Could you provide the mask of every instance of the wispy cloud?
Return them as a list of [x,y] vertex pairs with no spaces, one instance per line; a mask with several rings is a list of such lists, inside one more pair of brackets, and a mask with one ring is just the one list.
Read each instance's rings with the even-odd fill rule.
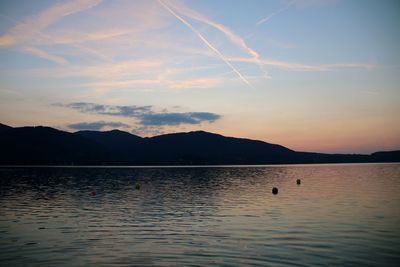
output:
[[76,43],[72,45],[80,51],[83,55],[87,57],[87,56],[92,57],[99,59],[104,62],[112,62],[112,57],[104,53],[103,53],[97,49],[89,47],[85,45],[78,43]]
[[2,35],[4,36],[0,36],[0,46],[9,46],[14,44],[15,42],[15,38],[12,37],[14,36],[8,35]]
[[22,50],[23,52],[39,57],[56,63],[61,65],[65,65],[68,64],[67,60],[62,57],[54,55],[40,49],[33,47],[24,47]]
[[62,77],[85,77],[101,79],[120,79],[133,76],[131,74],[139,75],[151,72],[155,72],[162,69],[165,65],[165,61],[161,59],[149,58],[137,60],[130,60],[115,62],[110,62],[93,64],[77,65],[69,65],[61,68],[55,69],[37,69],[32,72],[38,74],[45,74],[53,76]]
[[[251,58],[232,58],[224,57],[229,61],[245,62],[258,64],[260,66],[272,66],[294,71],[326,71],[351,68],[362,68],[369,69],[375,66],[372,64],[355,64],[351,63],[337,64],[310,64],[296,63],[279,60],[271,60],[263,59],[259,54],[249,47],[243,39],[232,31],[227,27],[208,18],[203,15],[176,2],[172,2],[174,7],[183,15],[207,24],[219,30],[223,33],[235,44],[240,47],[249,54]],[[260,25],[266,22],[274,16],[286,10],[296,3],[296,1],[290,1],[287,5],[277,11],[272,13],[268,16],[260,20],[257,24]],[[261,67],[265,74],[266,74],[265,68]]]
[[274,12],[263,18],[259,20],[256,24],[256,26],[259,26],[265,23],[271,19],[271,18],[288,9],[297,1],[295,0],[293,0],[283,7]]
[[99,130],[103,129],[107,127],[114,128],[125,128],[130,127],[129,125],[119,122],[99,121],[95,121],[97,122],[85,122],[75,123],[67,125],[69,128],[77,130]]
[[65,3],[53,5],[39,14],[24,21],[19,23],[6,34],[7,35],[0,36],[0,46],[7,46],[17,44],[30,39],[38,34],[42,30],[51,24],[66,16],[85,10],[89,9],[99,4],[102,0],[73,0]]
[[266,78],[270,78],[267,72],[263,67],[261,63],[261,55],[251,48],[249,46],[245,41],[245,40],[238,35],[226,26],[220,23],[214,21],[202,14],[194,10],[189,8],[181,3],[176,2],[172,2],[174,7],[182,14],[190,18],[201,22],[213,27],[223,33],[233,43],[251,56],[254,60],[259,66],[263,74]]
[[155,86],[163,89],[180,90],[188,90],[205,89],[214,88],[220,85],[224,82],[224,78],[202,78],[184,79],[184,80],[165,77],[161,74],[160,77],[152,79],[137,79],[115,80],[111,80],[99,81],[87,83],[80,85],[83,87],[93,88],[96,92],[101,93],[105,93],[110,90],[122,88],[144,87]]
[[156,79],[126,79],[122,80],[108,80],[92,82],[82,84],[78,85],[81,87],[85,87],[95,89],[96,92],[100,92],[104,93],[109,91],[110,90],[122,88],[131,88],[141,86],[139,87],[148,86],[161,85],[161,84],[160,80]]
[[113,39],[117,37],[128,35],[136,31],[135,30],[129,29],[109,29],[109,30],[89,32],[69,31],[59,32],[56,34],[46,34],[41,36],[37,42],[39,44],[52,44],[50,45],[59,44],[72,44],[89,42],[94,41],[99,41]]
[[174,89],[182,90],[183,89],[198,89],[213,88],[221,84],[223,79],[219,78],[199,78],[201,79],[196,79],[176,80],[171,80],[167,82],[169,88]]
[[[261,64],[275,67],[288,70],[295,71],[331,71],[336,70],[353,68],[358,69],[371,69],[377,66],[373,64],[367,64],[359,63],[361,64],[352,63],[348,63],[326,64],[306,64],[290,62],[270,59],[261,59]],[[243,62],[254,63],[254,59],[252,58],[237,57],[233,57],[228,59],[231,61],[238,62]]]
[[188,67],[184,66],[173,66],[170,60],[148,58],[146,59],[133,60],[114,62],[105,62],[88,65],[74,65],[70,64],[56,68],[43,68],[26,71],[30,75],[36,75],[61,78],[78,77],[86,78],[89,80],[70,86],[77,86],[81,88],[86,88],[102,94],[114,89],[123,88],[135,88],[135,90],[150,89],[168,89],[177,90],[214,88],[224,83],[229,78],[210,70],[215,70],[222,67],[222,64],[207,64],[203,66]]
[[77,110],[83,113],[89,113],[103,115],[109,115],[127,117],[134,117],[139,116],[146,113],[152,112],[152,106],[136,106],[134,105],[130,106],[108,105],[99,104],[83,102],[75,102],[73,103],[65,104],[57,103],[53,105],[57,106],[66,107]]
[[169,12],[195,33],[203,42],[205,44],[213,51],[214,51],[216,55],[230,67],[238,76],[241,80],[250,86],[252,86],[251,85],[247,79],[227,60],[220,51],[213,46],[204,36],[187,21],[177,14],[167,5],[163,2],[163,1],[159,0],[157,1]]

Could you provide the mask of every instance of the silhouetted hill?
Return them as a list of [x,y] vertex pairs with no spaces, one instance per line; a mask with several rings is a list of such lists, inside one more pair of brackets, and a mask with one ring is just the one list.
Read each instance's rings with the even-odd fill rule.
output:
[[246,139],[227,137],[217,134],[200,131],[193,132],[169,134],[144,139],[143,152],[141,155],[143,164],[151,162],[170,164],[253,164],[264,162],[275,163],[286,162],[288,158],[292,157],[296,153],[289,149],[279,145],[271,144],[265,142]]
[[399,161],[400,157],[400,151],[383,151],[381,152],[376,152],[371,154],[371,157],[375,160],[373,161],[391,162],[395,162]]
[[81,164],[96,164],[100,163],[104,160],[108,160],[109,154],[105,148],[99,146],[92,141],[82,137],[77,136],[71,133],[61,131],[48,127],[27,127],[13,128],[0,132],[0,148],[1,146],[0,161],[3,164],[70,164],[77,161]]
[[103,132],[97,131],[79,131],[73,134],[79,136],[80,136],[95,142],[101,146],[106,148],[109,150],[114,152],[114,159],[116,156],[119,160],[123,160],[131,157],[132,154],[135,153],[142,140],[142,138],[138,136],[125,132],[117,130],[113,130],[111,131],[107,131]]
[[8,125],[2,124],[0,122],[0,132],[11,129],[13,128],[9,126]]
[[93,131],[81,131],[73,133],[66,132],[47,127],[21,127],[13,128],[6,125],[0,125],[0,145],[1,149],[0,160],[1,165],[13,164],[28,165],[68,165],[72,164],[81,165],[175,165],[253,164],[304,163],[377,162],[400,162],[400,151],[378,152],[368,155],[338,154],[329,154],[306,152],[297,152],[280,145],[268,143],[261,141],[239,138],[227,137],[217,134],[200,131],[162,135],[149,138],[144,138],[125,132],[117,130],[103,132]]

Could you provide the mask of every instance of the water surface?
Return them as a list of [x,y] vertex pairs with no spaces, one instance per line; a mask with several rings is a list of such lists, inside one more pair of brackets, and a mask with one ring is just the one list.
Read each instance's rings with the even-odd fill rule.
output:
[[[339,266],[395,266],[400,260],[400,164],[341,164],[335,165],[311,165],[199,168],[14,168],[6,167],[0,168],[0,265],[5,266],[166,266],[208,266],[213,265],[236,266],[308,266],[312,265]],[[273,186],[279,187],[279,195],[270,194]],[[134,190],[137,182],[141,184],[141,190]],[[302,181],[301,186],[295,183],[299,177]]]

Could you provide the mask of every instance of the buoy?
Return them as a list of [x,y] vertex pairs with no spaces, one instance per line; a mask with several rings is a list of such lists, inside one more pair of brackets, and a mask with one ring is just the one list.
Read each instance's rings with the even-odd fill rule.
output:
[[96,196],[96,192],[94,191],[92,192],[91,193],[92,196]]
[[140,183],[136,183],[135,185],[135,189],[138,190],[140,190],[140,186],[141,188]]
[[272,190],[273,195],[274,194],[278,194],[278,188],[277,187],[273,187]]
[[301,184],[301,180],[299,179],[298,178],[296,182],[298,186],[299,185]]

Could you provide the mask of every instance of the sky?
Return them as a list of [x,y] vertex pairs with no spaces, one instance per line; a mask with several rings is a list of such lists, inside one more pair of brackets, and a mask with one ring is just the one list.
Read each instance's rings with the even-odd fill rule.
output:
[[0,122],[14,127],[44,125],[67,131],[118,129],[142,136],[152,136],[167,133],[203,130],[230,136],[254,139],[280,144],[295,150],[335,153],[369,153],[377,151],[400,149],[400,1],[340,0],[186,0],[83,0],[49,1],[1,0],[0,5]]

